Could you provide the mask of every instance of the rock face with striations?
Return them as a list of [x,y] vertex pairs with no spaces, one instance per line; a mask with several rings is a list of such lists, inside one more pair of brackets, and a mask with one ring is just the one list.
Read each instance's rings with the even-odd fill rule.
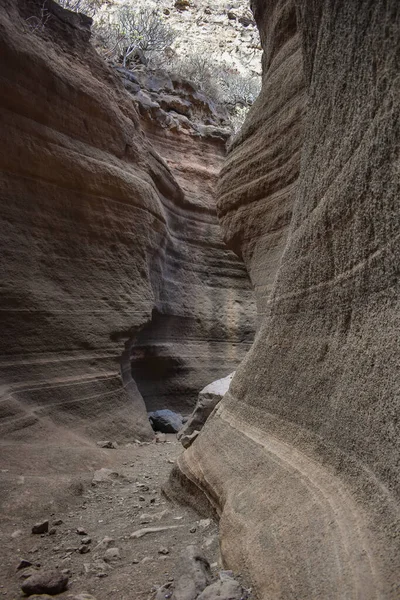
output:
[[292,0],[253,1],[264,49],[263,91],[230,153],[220,180],[219,213],[228,244],[243,257],[256,290],[260,327],[253,347],[237,371],[227,394],[192,446],[182,455],[170,483],[170,491],[220,515],[221,554],[227,566],[249,574],[258,598],[309,600],[341,598],[392,599],[399,597],[399,469],[398,388],[400,367],[399,336],[399,183],[397,166],[399,145],[399,104],[400,6],[397,1],[347,2]]
[[[6,466],[19,463],[15,448],[20,447],[26,469],[32,466],[30,494],[34,497],[34,475],[50,467],[58,473],[80,473],[86,459],[95,466],[96,447],[88,440],[150,438],[152,434],[146,408],[141,389],[146,397],[146,377],[156,380],[163,402],[180,395],[177,404],[194,405],[196,395],[189,391],[231,371],[243,356],[254,330],[250,286],[243,266],[223,245],[210,189],[223,156],[223,142],[199,133],[181,146],[186,155],[180,162],[178,132],[164,144],[176,145],[163,160],[145,136],[135,103],[116,75],[98,56],[89,43],[91,19],[65,11],[49,0],[44,14],[41,0],[0,0],[0,53],[2,144],[0,159],[2,327],[0,346],[0,413],[1,457]],[[142,353],[140,391],[132,375],[132,362]],[[179,383],[167,383],[170,370],[179,371]],[[184,183],[191,177],[195,183],[191,197]],[[24,495],[17,491],[19,501],[24,502]]]

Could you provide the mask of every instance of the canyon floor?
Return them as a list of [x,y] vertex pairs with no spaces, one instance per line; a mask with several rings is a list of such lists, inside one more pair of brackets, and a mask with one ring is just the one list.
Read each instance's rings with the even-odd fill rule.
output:
[[[21,590],[22,579],[40,564],[40,569],[59,569],[69,575],[69,589],[56,597],[82,600],[86,593],[97,600],[112,598],[122,600],[129,599],[146,600],[154,597],[158,587],[167,584],[173,584],[181,570],[181,557],[188,545],[195,545],[200,548],[211,564],[213,574],[217,575],[221,567],[218,563],[218,532],[216,523],[200,516],[189,508],[173,504],[163,496],[162,489],[173,463],[182,450],[174,435],[168,435],[165,442],[140,444],[136,443],[114,449],[98,449],[104,454],[107,470],[98,470],[92,476],[100,481],[87,484],[77,483],[75,502],[65,506],[65,510],[44,510],[42,518],[49,521],[49,533],[33,534],[32,527],[36,522],[26,515],[3,520],[0,536],[0,596],[12,600],[25,597]],[[164,528],[170,528],[136,538],[130,537],[134,532],[146,528]],[[32,563],[32,567],[18,569],[22,559]],[[46,505],[46,485],[43,489],[43,506]],[[2,477],[8,476],[3,470]]]

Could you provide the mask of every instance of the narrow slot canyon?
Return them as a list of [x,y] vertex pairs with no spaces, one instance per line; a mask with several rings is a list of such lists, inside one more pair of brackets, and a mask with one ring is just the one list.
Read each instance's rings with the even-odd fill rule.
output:
[[0,0],[0,519],[0,598],[10,600],[58,598],[72,600],[394,600],[400,598],[399,439],[399,287],[400,5],[396,0],[352,1],[260,0]]

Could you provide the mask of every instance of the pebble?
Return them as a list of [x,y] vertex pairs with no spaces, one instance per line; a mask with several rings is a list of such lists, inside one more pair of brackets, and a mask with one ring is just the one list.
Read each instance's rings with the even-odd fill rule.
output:
[[87,534],[87,533],[84,528],[80,527],[78,528],[77,528],[76,532],[79,536],[80,535],[86,536]]
[[165,555],[169,554],[169,550],[167,548],[163,547],[158,550],[158,554]]
[[196,529],[197,531],[196,527],[192,527],[190,530],[190,533],[196,533]]
[[49,526],[49,522],[48,520],[44,520],[44,521],[36,523],[32,528],[32,534],[42,534],[48,532]]
[[49,530],[48,534],[49,532],[49,535],[55,535],[57,533],[57,529],[54,527],[53,527]]
[[53,521],[52,525],[55,526],[59,526],[63,524],[63,521],[60,519]]
[[90,547],[87,545],[82,545],[78,550],[79,553],[81,554],[85,554],[89,552],[90,552]]

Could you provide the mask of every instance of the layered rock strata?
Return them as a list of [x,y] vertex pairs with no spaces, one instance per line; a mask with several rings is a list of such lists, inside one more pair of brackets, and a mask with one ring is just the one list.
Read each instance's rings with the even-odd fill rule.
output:
[[[90,440],[148,438],[152,436],[144,402],[131,373],[131,351],[151,323],[150,350],[141,365],[142,387],[148,376],[158,381],[161,391],[163,361],[153,361],[159,338],[165,346],[166,362],[182,361],[186,374],[180,374],[180,389],[192,387],[188,380],[196,370],[195,385],[199,390],[210,379],[227,374],[242,356],[246,346],[238,349],[244,333],[234,333],[250,291],[243,268],[221,241],[207,177],[207,165],[212,162],[213,178],[222,156],[222,144],[202,159],[207,144],[200,135],[182,148],[196,187],[192,198],[145,136],[132,97],[90,46],[90,19],[64,11],[52,2],[1,0],[0,23],[2,151],[0,155],[2,330],[0,345],[1,391],[0,413],[1,453],[5,465],[18,464],[18,449],[32,442],[24,461],[61,472],[79,472],[94,456]],[[234,338],[237,347],[229,347]]]
[[399,325],[399,182],[397,170],[399,143],[399,106],[400,6],[396,1],[354,2],[271,0],[252,2],[264,48],[263,91],[227,161],[220,183],[219,211],[227,241],[244,258],[257,293],[260,327],[253,347],[237,371],[227,394],[192,446],[184,453],[170,483],[170,491],[220,516],[221,555],[228,566],[250,575],[259,599],[331,599],[335,598],[394,599],[399,596],[399,432],[398,427]]
[[[151,276],[155,299],[151,321],[138,334],[131,352],[132,373],[150,411],[167,407],[189,414],[195,405],[199,391],[207,382],[206,377],[211,373],[214,380],[221,373],[225,374],[236,367],[251,345],[254,333],[254,316],[253,293],[249,286],[244,266],[222,242],[220,228],[217,221],[214,196],[217,178],[225,153],[225,146],[231,132],[228,126],[228,116],[189,82],[178,78],[172,78],[162,71],[126,73],[120,70],[125,86],[132,95],[140,115],[142,126],[153,146],[165,161],[183,193],[181,200],[171,202],[166,192],[161,199],[167,220],[169,234],[152,257]],[[133,79],[138,87],[132,87]]]

